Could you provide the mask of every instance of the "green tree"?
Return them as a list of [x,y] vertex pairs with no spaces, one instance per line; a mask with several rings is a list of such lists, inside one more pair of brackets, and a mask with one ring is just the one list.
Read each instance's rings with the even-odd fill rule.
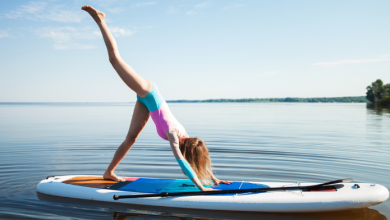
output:
[[373,91],[371,86],[367,86],[366,89],[367,89],[366,96],[367,100],[368,100],[373,103],[375,103],[375,95]]
[[385,89],[383,85],[383,81],[381,79],[377,79],[376,81],[371,84],[371,86],[367,86],[367,89],[366,98],[370,101],[374,103],[375,103],[382,99],[383,94]]
[[390,105],[390,84],[387,84],[383,86],[383,92],[382,97],[380,101],[381,104],[386,105]]

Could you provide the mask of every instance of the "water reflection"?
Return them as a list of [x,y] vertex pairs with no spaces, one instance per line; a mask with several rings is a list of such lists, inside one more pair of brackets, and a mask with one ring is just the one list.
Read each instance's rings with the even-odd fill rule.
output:
[[371,103],[367,103],[366,107],[369,113],[374,114],[381,115],[385,115],[390,114],[390,106],[384,106],[376,105]]
[[[280,220],[284,219],[299,220],[307,220],[311,219],[324,220],[387,220],[387,217],[381,214],[376,210],[367,208],[354,210],[333,212],[315,213],[271,213],[249,212],[217,211],[173,208],[149,206],[110,203],[106,202],[92,201],[51,196],[39,193],[36,194],[40,200],[55,203],[60,206],[59,209],[63,206],[72,205],[79,207],[85,207],[87,210],[92,208],[102,210],[113,213],[112,215],[112,219],[124,220],[127,219],[142,219],[154,217],[152,219],[175,219],[186,220],[195,219],[199,220],[214,219],[259,219]],[[78,217],[83,218],[83,212],[80,212]]]

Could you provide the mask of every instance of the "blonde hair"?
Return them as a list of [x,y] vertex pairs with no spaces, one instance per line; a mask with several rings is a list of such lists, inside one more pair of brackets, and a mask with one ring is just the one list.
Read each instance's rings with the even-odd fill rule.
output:
[[180,150],[183,156],[190,165],[193,170],[196,174],[199,179],[202,183],[207,185],[211,185],[211,174],[212,172],[211,167],[211,163],[207,146],[204,141],[195,137],[190,138],[182,138],[180,141]]

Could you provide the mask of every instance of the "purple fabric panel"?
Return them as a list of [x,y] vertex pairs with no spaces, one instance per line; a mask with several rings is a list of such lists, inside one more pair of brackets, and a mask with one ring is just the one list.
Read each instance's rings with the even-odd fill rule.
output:
[[166,124],[165,126],[163,122],[161,122],[162,114],[161,109],[158,110],[150,112],[153,121],[154,121],[157,131],[158,135],[165,140],[167,140],[165,132],[168,129]]
[[150,112],[152,119],[155,123],[158,135],[165,140],[167,140],[165,132],[170,128],[174,128],[178,130],[180,137],[184,136],[186,132],[184,128],[177,120],[173,115],[170,110],[166,102],[164,102],[160,107],[160,109]]

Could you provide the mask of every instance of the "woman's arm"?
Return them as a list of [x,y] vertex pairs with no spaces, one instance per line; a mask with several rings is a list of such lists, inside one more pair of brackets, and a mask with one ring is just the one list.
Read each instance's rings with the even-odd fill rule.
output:
[[168,139],[170,143],[170,145],[174,155],[180,166],[184,172],[200,190],[205,191],[209,191],[214,189],[206,188],[202,185],[200,181],[191,167],[185,159],[182,154],[179,147],[179,139],[177,135],[177,131],[176,130],[171,128],[172,129],[167,130],[166,134]]

